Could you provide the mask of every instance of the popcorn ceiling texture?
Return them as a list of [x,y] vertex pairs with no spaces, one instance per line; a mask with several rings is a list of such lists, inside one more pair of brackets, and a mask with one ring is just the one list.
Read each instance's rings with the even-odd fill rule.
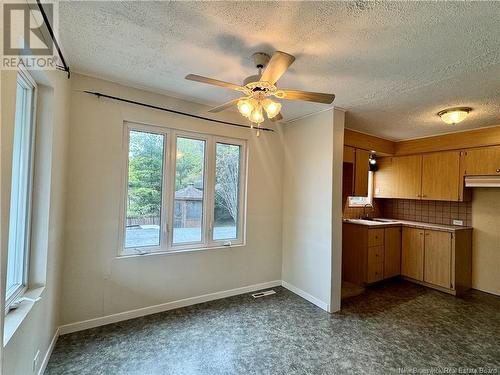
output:
[[464,226],[472,226],[472,202],[428,201],[397,199],[383,199],[383,217],[405,220],[419,221],[428,223],[452,225],[453,219],[463,220]]
[[[392,139],[402,139],[500,124],[500,93],[498,79],[500,75],[500,23],[498,2],[176,2],[59,1],[59,33],[65,55],[74,71],[149,89],[207,104],[218,104],[237,97],[237,92],[183,80],[186,74],[195,73],[237,83],[256,72],[249,57],[256,51],[271,52],[278,49],[294,54],[297,60],[279,82],[279,87],[336,93],[334,105],[347,109],[347,127]],[[467,120],[455,127],[444,124],[435,114],[442,108],[465,104],[474,108]],[[284,101],[283,116],[288,120],[329,107],[313,103]]]

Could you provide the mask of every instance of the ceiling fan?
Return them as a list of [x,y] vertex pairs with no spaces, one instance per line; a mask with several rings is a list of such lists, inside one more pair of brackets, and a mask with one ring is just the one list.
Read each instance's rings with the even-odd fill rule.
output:
[[267,53],[257,52],[252,55],[255,65],[258,70],[258,74],[245,78],[242,85],[235,84],[198,75],[192,74],[188,74],[185,78],[189,80],[200,82],[234,90],[241,92],[244,96],[235,99],[213,108],[208,112],[216,113],[224,110],[236,105],[240,113],[258,126],[264,121],[263,109],[270,121],[278,121],[284,119],[280,113],[281,109],[281,103],[269,99],[273,96],[279,99],[292,100],[300,100],[328,104],[332,103],[335,98],[335,94],[320,93],[286,89],[278,89],[276,83],[294,61],[296,57],[281,51],[275,51],[271,58]]

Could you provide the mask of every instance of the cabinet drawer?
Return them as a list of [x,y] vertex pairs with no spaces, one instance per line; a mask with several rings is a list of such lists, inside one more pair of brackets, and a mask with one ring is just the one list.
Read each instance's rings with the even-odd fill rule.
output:
[[368,247],[368,264],[372,263],[376,263],[383,262],[384,258],[384,246],[371,246],[373,247]]
[[367,274],[367,283],[373,283],[379,281],[383,279],[383,272],[384,266],[383,262],[379,262],[375,263],[368,263]]
[[376,246],[383,246],[384,244],[384,229],[369,229],[368,232],[368,245],[369,247]]

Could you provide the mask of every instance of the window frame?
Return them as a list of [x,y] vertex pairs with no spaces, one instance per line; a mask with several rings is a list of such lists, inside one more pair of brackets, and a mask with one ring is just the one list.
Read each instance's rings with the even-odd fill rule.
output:
[[[123,154],[124,162],[122,184],[123,182],[123,196],[121,200],[119,241],[117,257],[122,258],[149,255],[166,254],[204,250],[227,247],[240,246],[246,244],[247,163],[247,143],[246,139],[227,137],[154,125],[148,125],[124,120],[123,133]],[[162,194],[160,232],[160,246],[125,247],[126,231],[126,221],[128,197],[129,149],[129,137],[130,131],[136,131],[164,135]],[[203,206],[201,232],[201,241],[173,244],[173,229],[175,210],[175,189],[177,142],[178,137],[205,141],[205,148],[203,178]],[[216,143],[221,143],[240,146],[240,177],[239,206],[237,230],[237,238],[228,240],[213,240],[213,230],[215,201]]]
[[[5,313],[8,313],[11,305],[25,294],[29,286],[29,275],[31,244],[32,209],[34,174],[35,139],[36,133],[37,84],[24,66],[20,65],[17,73],[16,82],[16,117],[17,115],[17,85],[21,80],[21,85],[25,89],[29,91],[29,96],[23,103],[24,116],[29,116],[29,120],[23,119],[23,125],[28,127],[29,131],[28,169],[26,183],[26,209],[24,215],[26,222],[24,230],[23,243],[23,272],[21,284],[17,286],[11,294],[7,297],[7,279],[5,289]],[[12,203],[12,192],[9,201],[9,224],[10,226]],[[14,130],[14,137],[16,132],[17,121],[15,119]],[[11,191],[12,189],[13,174],[11,170]],[[15,145],[13,145],[13,153],[12,164],[14,160],[14,149]],[[8,242],[11,241],[9,227],[9,235]],[[8,266],[8,252],[7,250],[7,268]],[[27,126],[26,122],[30,122]]]

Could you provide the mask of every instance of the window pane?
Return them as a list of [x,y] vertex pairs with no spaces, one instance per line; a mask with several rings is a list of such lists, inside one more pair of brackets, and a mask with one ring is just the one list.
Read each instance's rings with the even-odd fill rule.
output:
[[196,242],[201,242],[202,238],[203,199],[204,179],[205,141],[193,139],[177,137],[176,162],[175,197],[173,232],[173,244]]
[[215,188],[215,200],[214,217],[213,240],[219,240],[234,239],[238,238],[239,203],[240,191],[240,158],[241,146],[221,143],[216,143],[216,165]]
[[135,247],[160,246],[160,235],[161,215],[164,148],[164,135],[131,130],[129,134],[129,154],[127,206],[125,248]]
[[25,81],[20,76],[17,83],[15,120],[13,145],[12,174],[9,228],[6,291],[6,300],[26,284],[26,272],[28,248],[29,210],[31,179],[32,135],[33,135],[31,118],[33,89],[28,87]]

